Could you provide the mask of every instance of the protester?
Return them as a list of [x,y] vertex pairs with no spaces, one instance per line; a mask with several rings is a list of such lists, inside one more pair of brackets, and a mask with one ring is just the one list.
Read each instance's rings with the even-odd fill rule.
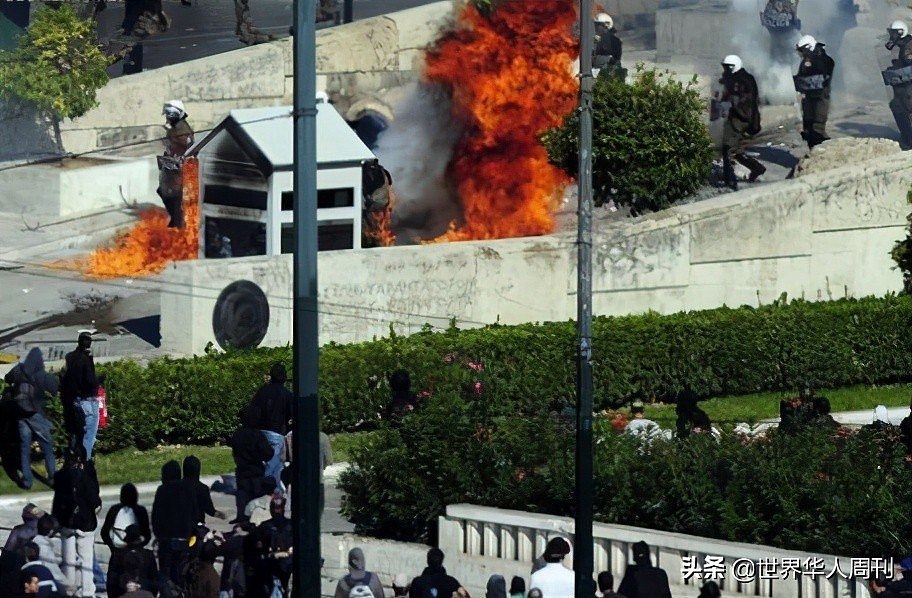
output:
[[138,504],[138,491],[134,484],[128,483],[122,486],[120,492],[120,501],[109,509],[101,528],[100,534],[102,541],[113,551],[127,547],[126,532],[131,525],[136,525],[143,540],[141,546],[148,544],[152,537],[148,512],[146,508]]
[[896,598],[912,596],[912,554],[901,560],[899,566],[900,572],[900,578],[892,580],[888,583],[882,596],[885,598]]
[[18,551],[34,538],[38,532],[38,519],[46,513],[43,510],[30,502],[23,508],[22,515],[23,523],[13,527],[9,535],[3,548],[3,551]]
[[525,582],[523,578],[518,576],[514,576],[511,581],[509,593],[510,598],[525,598],[526,588]]
[[95,597],[96,587],[93,572],[95,531],[98,526],[96,511],[102,504],[99,494],[99,487],[93,461],[87,461],[85,447],[80,443],[76,447],[67,451],[63,469],[55,475],[52,514],[61,525],[63,572],[66,578],[66,585],[73,588],[77,597]]
[[152,530],[158,542],[159,577],[162,590],[167,598],[171,585],[180,589],[183,585],[183,570],[186,565],[189,551],[189,539],[195,535],[197,521],[195,496],[181,478],[181,469],[179,464],[174,460],[166,462],[161,471],[161,485],[157,488],[152,506],[151,521]]
[[[534,559],[530,574],[533,574],[546,566],[547,562],[544,557],[547,553],[547,548],[542,554],[542,555]],[[556,537],[551,540],[559,540],[563,542],[564,555],[570,554],[572,547],[567,539],[560,537]]]
[[[662,435],[662,430],[655,421],[645,418],[645,405],[641,402],[636,400],[631,407],[631,412],[633,419],[625,426],[625,433],[640,438],[650,438]],[[547,594],[546,588],[541,588]]]
[[677,437],[683,439],[689,436],[696,425],[704,426],[709,419],[705,412],[698,407],[697,400],[697,395],[687,383],[684,388],[677,396],[676,401],[676,412],[677,418],[676,423],[677,433]]
[[409,598],[426,598],[450,596],[460,588],[461,584],[454,578],[448,575],[443,565],[444,553],[438,548],[431,548],[427,554],[427,566],[420,576],[416,577],[410,584]]
[[143,588],[139,580],[133,579],[128,579],[124,587],[125,592],[119,598],[155,598],[155,596],[149,591]]
[[246,596],[246,580],[244,562],[244,546],[247,536],[254,527],[248,523],[242,523],[234,526],[231,532],[225,535],[224,540],[218,547],[218,553],[223,559],[220,585],[221,591],[229,596]]
[[220,577],[214,566],[218,552],[213,543],[207,542],[202,547],[199,558],[190,565],[187,576],[188,580],[187,598],[218,598],[220,590]]
[[56,533],[59,526],[53,516],[46,514],[40,517],[38,521],[38,533],[32,541],[39,548],[39,559],[50,571],[59,588],[66,588],[66,577],[61,569],[62,561],[62,543]]
[[266,377],[266,383],[259,388],[252,400],[250,406],[256,426],[266,437],[272,448],[273,453],[266,467],[265,475],[274,479],[277,483],[281,484],[281,474],[283,466],[282,455],[286,436],[291,430],[291,423],[294,413],[294,396],[286,386],[287,378],[285,366],[281,363],[275,363]]
[[718,585],[715,581],[707,581],[701,588],[698,598],[721,598],[721,591]]
[[348,563],[349,573],[342,577],[337,584],[335,592],[334,598],[346,598],[355,586],[366,586],[373,595],[374,598],[384,598],[383,586],[377,574],[366,570],[365,558],[361,548],[355,547],[350,550],[348,556]]
[[614,583],[613,573],[607,571],[601,571],[597,577],[597,596],[601,598],[626,598],[622,595],[618,594],[613,591]]
[[21,569],[24,574],[38,579],[38,588],[37,595],[41,598],[52,598],[58,595],[58,585],[49,568],[40,559],[40,552],[38,546],[33,542],[28,542],[23,549],[23,552],[26,562]]
[[112,550],[108,571],[108,582],[107,593],[109,598],[116,598],[126,591],[127,583],[132,580],[138,583],[141,589],[157,593],[159,572],[153,552],[144,546],[149,542],[149,538],[139,525],[132,524],[126,527],[122,540],[124,545]]
[[[262,591],[264,596],[274,596],[278,590],[283,597],[287,595],[291,573],[293,536],[291,522],[285,515],[286,500],[280,495],[276,494],[270,504],[271,518],[260,525],[254,533],[258,551],[258,559],[253,587],[253,596],[258,596]],[[248,579],[248,592],[251,592],[251,585]]]
[[634,564],[628,566],[617,592],[627,598],[671,598],[671,594],[667,575],[665,571],[651,565],[650,548],[646,542],[641,541],[634,544],[632,549]]
[[59,387],[59,378],[45,371],[44,359],[40,349],[36,347],[30,350],[23,361],[19,363],[7,373],[3,380],[12,387],[12,395],[19,409],[19,417],[17,424],[20,441],[21,466],[22,478],[18,485],[27,490],[33,486],[34,475],[31,468],[32,440],[37,440],[43,454],[47,475],[47,484],[50,485],[56,470],[55,452],[53,448],[52,425],[45,411],[48,395],[57,394]]
[[490,577],[487,583],[485,598],[507,598],[506,582],[504,576],[497,574],[490,576]]
[[96,375],[94,361],[91,350],[92,336],[90,332],[81,332],[78,337],[78,344],[76,349],[65,356],[66,365],[61,382],[61,399],[63,404],[65,426],[70,436],[70,448],[80,443],[85,447],[86,460],[91,460],[98,430],[99,406],[97,395],[99,385]]
[[557,537],[551,539],[546,546],[544,557],[546,563],[544,567],[533,573],[530,582],[530,586],[537,588],[548,598],[574,598],[575,578],[573,571],[562,564],[570,549],[569,541],[563,538]]
[[248,407],[241,410],[239,416],[241,426],[228,441],[235,462],[237,518],[230,523],[234,524],[250,520],[244,513],[249,502],[273,491],[276,485],[275,480],[266,477],[264,463],[273,457],[273,448],[262,433],[256,427],[255,412]]
[[415,409],[419,399],[411,389],[411,380],[408,371],[400,369],[392,373],[388,379],[391,390],[391,399],[385,410],[384,417],[393,427],[398,427],[401,423],[402,418],[407,414]]
[[194,455],[190,455],[185,458],[183,462],[183,479],[190,489],[195,498],[197,518],[197,523],[205,523],[205,516],[214,517],[218,519],[226,519],[226,515],[221,511],[215,508],[211,497],[211,493],[209,487],[200,481],[201,463],[199,459]]

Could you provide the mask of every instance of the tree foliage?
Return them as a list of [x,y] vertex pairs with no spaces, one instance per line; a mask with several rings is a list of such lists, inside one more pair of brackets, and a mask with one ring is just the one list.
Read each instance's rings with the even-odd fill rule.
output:
[[[712,157],[712,142],[703,122],[705,106],[695,88],[696,79],[684,84],[672,79],[669,73],[645,69],[639,65],[630,84],[613,77],[600,77],[593,88],[593,187],[595,201],[600,205],[610,200],[629,206],[636,212],[662,209],[693,193],[705,183],[710,172]],[[561,127],[548,132],[542,137],[552,162],[573,175],[578,172],[579,114],[574,112]]]
[[79,117],[97,105],[96,91],[108,82],[107,68],[109,61],[97,43],[94,22],[80,19],[71,7],[65,4],[58,8],[44,8],[37,11],[25,35],[20,38],[18,47],[10,51],[0,53],[0,95],[9,99],[19,98],[32,105],[45,115],[56,120]]
[[[896,242],[891,252],[891,256],[902,273],[903,279],[904,290],[907,294],[912,293],[912,211],[907,217],[908,224],[906,237]],[[907,194],[907,201],[912,205],[912,189]]]

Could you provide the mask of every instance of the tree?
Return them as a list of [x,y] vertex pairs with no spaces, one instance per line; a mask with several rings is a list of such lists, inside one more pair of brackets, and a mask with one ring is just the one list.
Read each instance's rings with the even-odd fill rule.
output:
[[71,6],[64,5],[56,9],[44,8],[37,11],[25,35],[21,37],[18,46],[13,50],[0,53],[0,96],[10,100],[21,100],[31,105],[42,115],[52,121],[56,142],[62,151],[59,123],[61,119],[79,117],[97,105],[96,92],[107,83],[109,60],[98,44],[92,21],[79,18]]
[[[595,201],[599,206],[610,200],[631,207],[634,213],[665,208],[695,192],[707,181],[711,168],[713,145],[703,121],[705,106],[695,88],[696,78],[685,84],[672,79],[667,71],[663,73],[645,69],[639,64],[630,85],[615,77],[599,77],[593,91],[593,184]],[[575,112],[565,122],[563,126],[545,133],[542,138],[552,163],[576,176],[578,162],[579,117]]]

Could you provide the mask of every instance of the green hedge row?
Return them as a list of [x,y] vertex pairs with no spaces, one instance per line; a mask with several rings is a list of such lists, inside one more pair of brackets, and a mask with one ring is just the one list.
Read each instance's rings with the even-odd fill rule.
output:
[[[784,548],[858,557],[894,555],[898,559],[912,551],[912,519],[908,516],[912,497],[912,464],[904,460],[904,447],[896,440],[863,431],[845,438],[818,427],[792,437],[773,431],[765,438],[748,441],[728,430],[718,442],[710,435],[694,436],[683,442],[663,439],[645,443],[613,431],[607,420],[597,420],[595,428],[595,520]],[[405,417],[399,430],[387,428],[364,437],[352,454],[355,466],[342,474],[341,487],[348,497],[342,511],[360,533],[406,540],[435,541],[437,518],[448,504],[460,502],[571,516],[573,508],[574,438],[573,421],[541,413],[517,417],[517,404],[456,393],[446,393],[430,398],[423,408]]]
[[[912,380],[912,297],[891,297],[816,303],[796,301],[757,308],[725,308],[663,316],[655,314],[597,318],[594,323],[595,404],[598,409],[621,405],[637,394],[662,398],[671,396],[687,382],[702,396],[751,393],[765,390],[792,389],[805,382],[821,387]],[[544,405],[554,412],[574,403],[575,325],[570,322],[422,333],[356,344],[323,346],[320,355],[320,389],[323,428],[329,432],[375,427],[390,394],[385,375],[403,366],[412,373],[414,390],[435,394],[466,382],[445,361],[478,362],[485,366],[486,395],[497,402],[517,401],[532,414]],[[128,360],[98,366],[106,376],[112,425],[100,435],[100,450],[107,451],[130,446],[146,447],[160,443],[209,443],[225,437],[236,427],[238,409],[249,400],[273,362],[282,361],[291,368],[291,350],[287,347],[234,352],[183,359],[155,359],[146,368]]]

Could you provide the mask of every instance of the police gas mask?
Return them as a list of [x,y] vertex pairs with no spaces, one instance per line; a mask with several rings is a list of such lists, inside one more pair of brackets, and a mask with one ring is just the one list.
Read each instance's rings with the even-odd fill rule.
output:
[[170,124],[173,124],[180,120],[182,116],[182,111],[176,108],[170,107],[166,107],[163,112],[166,119]]
[[885,46],[887,50],[892,50],[896,47],[899,40],[902,36],[900,31],[893,29],[888,29],[889,39]]

